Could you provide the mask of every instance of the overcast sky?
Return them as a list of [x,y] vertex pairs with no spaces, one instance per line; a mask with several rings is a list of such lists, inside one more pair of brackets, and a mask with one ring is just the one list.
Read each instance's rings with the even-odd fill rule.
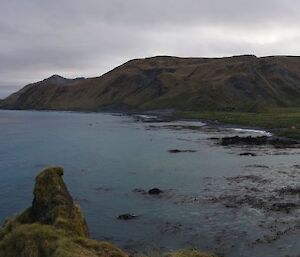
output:
[[29,83],[57,74],[67,77],[81,77],[98,76],[130,59],[159,55],[166,55],[208,57],[215,57],[245,54],[254,54],[259,56],[272,55],[300,55],[300,0],[294,0],[25,0],[2,0],[0,11],[0,98]]

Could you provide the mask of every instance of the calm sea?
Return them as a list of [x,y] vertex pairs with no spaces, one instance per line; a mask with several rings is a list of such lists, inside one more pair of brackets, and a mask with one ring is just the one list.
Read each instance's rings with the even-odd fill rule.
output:
[[[259,187],[254,180],[238,184],[231,177],[250,175],[268,177],[274,185],[296,184],[299,173],[295,170],[299,162],[299,155],[296,151],[286,152],[269,149],[256,149],[258,157],[240,156],[239,153],[250,149],[239,150],[217,146],[210,138],[224,135],[245,134],[243,130],[220,130],[204,127],[202,122],[148,123],[137,122],[131,117],[111,114],[59,112],[15,111],[0,111],[0,220],[4,221],[6,217],[14,215],[31,204],[35,176],[45,167],[53,165],[63,166],[65,170],[65,181],[74,198],[83,210],[93,238],[111,241],[126,249],[148,252],[195,247],[220,253],[233,257],[240,256],[272,256],[292,255],[300,252],[299,234],[296,230],[268,243],[254,244],[257,238],[271,233],[268,227],[261,224],[273,224],[276,219],[282,222],[291,219],[299,223],[297,210],[291,215],[279,213],[268,215],[262,210],[246,205],[240,208],[230,208],[219,202],[207,201],[213,197],[244,192],[246,186]],[[164,192],[161,197],[153,197],[133,191],[136,189],[147,190],[154,187],[160,187]],[[129,213],[140,215],[136,219],[128,221],[117,220],[119,214]],[[274,171],[295,171],[295,177],[281,177]],[[171,149],[196,150],[192,152],[172,154],[167,151]]]

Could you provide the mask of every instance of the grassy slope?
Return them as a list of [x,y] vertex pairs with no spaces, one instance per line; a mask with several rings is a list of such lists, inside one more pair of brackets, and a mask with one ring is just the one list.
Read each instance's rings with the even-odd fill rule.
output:
[[300,57],[286,57],[282,56],[259,58],[252,56],[240,56],[228,58],[215,58],[209,59],[197,58],[156,57],[130,61],[99,77],[72,81],[60,77],[50,78],[34,84],[29,85],[0,102],[0,108],[13,109],[42,109],[99,111],[104,109],[115,110],[145,110],[173,108],[179,110],[191,110],[196,111],[200,110],[245,111],[256,111],[263,108],[300,106]]
[[274,108],[267,111],[254,113],[255,112],[228,112],[206,111],[181,111],[176,114],[182,118],[186,118],[208,120],[216,120],[223,123],[227,124],[231,124],[247,126],[264,128],[273,131],[276,135],[280,136],[284,136],[292,138],[300,139],[300,108]]

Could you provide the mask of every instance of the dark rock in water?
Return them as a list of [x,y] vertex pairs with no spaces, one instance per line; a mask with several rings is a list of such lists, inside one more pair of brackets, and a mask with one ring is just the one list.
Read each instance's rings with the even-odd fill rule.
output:
[[244,137],[236,136],[232,136],[234,137],[225,137],[221,139],[221,144],[225,146],[230,145],[236,145],[241,144],[241,145],[245,144],[250,145],[260,145],[267,144],[268,142],[268,137],[266,136],[254,137],[250,136]]
[[270,144],[278,148],[291,147],[295,147],[296,145],[296,147],[300,145],[300,143],[299,141],[286,138],[272,137],[273,138],[269,138],[269,144]]
[[267,169],[270,167],[266,165],[261,165],[255,164],[253,165],[248,165],[244,167],[251,168],[258,168]]
[[167,152],[174,153],[189,152],[196,152],[196,150],[182,150],[176,149],[172,149]]
[[106,187],[99,187],[95,188],[96,191],[101,192],[108,192],[112,191],[112,188]]
[[250,175],[240,175],[232,177],[228,177],[225,179],[231,182],[242,183],[240,182],[249,181],[253,183],[264,184],[265,184],[269,182],[270,181],[266,179],[261,177],[262,176]]
[[153,195],[158,195],[164,192],[160,189],[158,188],[153,188],[149,190],[148,193],[148,194]]
[[249,152],[246,152],[238,154],[241,156],[250,156],[254,157],[258,155],[257,154]]
[[293,140],[282,138],[276,137],[260,136],[256,137],[248,136],[246,137],[235,136],[231,137],[225,137],[221,138],[221,140],[220,144],[225,146],[234,145],[272,145],[276,147],[291,147],[296,145],[300,143],[295,140]]
[[272,205],[270,209],[274,211],[283,212],[289,213],[292,210],[300,207],[298,204],[292,203],[287,203],[283,202],[285,203],[275,203]]
[[141,189],[137,188],[131,191],[134,193],[135,193],[146,196],[150,195],[153,196],[161,196],[162,193],[164,193],[164,191],[158,188],[154,188],[150,189],[147,191],[143,189]]
[[147,194],[147,192],[143,189],[135,188],[137,189],[132,190],[132,192],[137,193],[143,194]]
[[125,220],[125,221],[134,219],[138,217],[138,216],[133,214],[127,213],[128,214],[123,214],[118,216],[118,219],[121,220]]
[[169,150],[168,152],[173,153],[177,153],[182,152],[180,150],[176,149],[171,149],[173,150]]
[[288,186],[283,188],[282,188],[278,190],[277,190],[280,196],[281,195],[300,195],[300,187],[292,187]]

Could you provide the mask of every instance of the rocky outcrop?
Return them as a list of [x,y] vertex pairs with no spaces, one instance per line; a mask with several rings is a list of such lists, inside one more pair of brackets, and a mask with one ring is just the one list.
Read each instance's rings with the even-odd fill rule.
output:
[[41,172],[36,178],[36,182],[34,190],[34,198],[32,206],[11,220],[7,220],[4,225],[0,230],[0,256],[11,257],[109,257],[126,257],[128,255],[109,243],[92,240],[88,238],[88,229],[86,223],[79,207],[75,205],[71,196],[62,178],[63,174],[63,169],[59,167],[52,167]]
[[31,209],[31,214],[34,222],[38,222],[44,224],[51,224],[56,227],[65,229],[80,236],[88,237],[88,228],[79,207],[75,205],[71,196],[62,178],[63,174],[63,169],[59,167],[53,167],[44,171],[36,177],[36,182],[34,190],[34,197]]

